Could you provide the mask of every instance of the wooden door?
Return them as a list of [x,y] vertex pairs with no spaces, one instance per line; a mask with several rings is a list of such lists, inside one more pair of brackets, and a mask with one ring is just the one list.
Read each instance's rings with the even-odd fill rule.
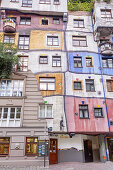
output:
[[57,139],[50,139],[50,143],[49,154],[49,163],[52,164],[57,164],[58,162],[58,144]]
[[85,158],[85,162],[93,162],[93,156],[92,145],[92,141],[88,140],[85,140],[84,143],[84,150]]
[[113,161],[113,138],[109,138],[111,139],[108,139],[108,145],[109,153],[109,157],[110,161]]

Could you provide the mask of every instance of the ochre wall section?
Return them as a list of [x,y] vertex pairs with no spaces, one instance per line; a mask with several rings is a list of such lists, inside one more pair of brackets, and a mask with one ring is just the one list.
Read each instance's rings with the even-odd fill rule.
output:
[[[31,31],[30,38],[30,50],[41,49],[49,49],[53,50],[55,49],[62,50],[64,49],[63,44],[63,32],[49,31],[33,30],[35,31]],[[60,39],[60,45],[56,47],[54,46],[55,47],[49,46],[47,46],[46,43],[46,35],[47,35],[50,34],[54,36],[55,34],[59,35]]]
[[36,75],[36,79],[37,79],[39,85],[39,78],[44,77],[46,78],[51,77],[55,78],[55,84],[56,90],[52,91],[44,91],[46,90],[42,91],[41,92],[42,96],[47,96],[56,95],[60,95],[64,94],[64,75],[61,73],[48,73],[44,74],[40,74]]

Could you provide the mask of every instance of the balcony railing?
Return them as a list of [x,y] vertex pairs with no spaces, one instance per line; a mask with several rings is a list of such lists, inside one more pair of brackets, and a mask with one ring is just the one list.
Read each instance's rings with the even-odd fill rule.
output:
[[112,55],[113,53],[113,43],[109,42],[105,42],[100,44],[99,45],[100,53],[102,53],[104,55]]
[[4,20],[4,24],[3,28],[4,32],[8,33],[12,33],[16,32],[16,22],[12,19],[6,19]]

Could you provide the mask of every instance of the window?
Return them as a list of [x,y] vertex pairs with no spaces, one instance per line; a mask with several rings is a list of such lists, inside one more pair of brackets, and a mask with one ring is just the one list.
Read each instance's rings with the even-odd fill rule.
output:
[[42,118],[52,118],[52,105],[40,105],[40,109],[39,113],[40,113],[39,117]]
[[82,90],[82,83],[78,81],[74,81],[74,90]]
[[75,19],[73,20],[74,26],[74,27],[81,28],[79,27],[84,27],[84,20],[79,19]]
[[111,9],[101,9],[101,18],[111,18],[112,17],[111,13]]
[[72,36],[73,46],[79,46],[83,47],[87,46],[86,36]]
[[32,7],[32,0],[22,0],[22,6],[25,7]]
[[59,41],[58,36],[47,36],[47,45],[50,46],[59,46]]
[[40,64],[48,64],[48,57],[46,56],[40,56],[39,61]]
[[60,24],[60,19],[59,18],[55,18],[54,16],[53,20],[53,24]]
[[59,4],[60,2],[60,0],[54,0],[54,4]]
[[86,82],[86,91],[89,92],[94,92],[95,90],[94,84],[94,80],[85,80]]
[[74,60],[74,66],[75,68],[79,68],[82,67],[82,57],[75,57],[73,58]]
[[20,125],[20,121],[21,111],[21,107],[0,107],[0,126],[5,127],[19,127]]
[[113,92],[113,80],[107,80],[107,88],[108,92]]
[[92,61],[92,57],[86,57],[86,67],[92,67],[93,66]]
[[10,2],[19,2],[19,0],[10,0]]
[[17,69],[17,71],[28,71],[28,56],[20,56],[19,59],[19,65]]
[[10,138],[0,138],[0,156],[10,155],[9,154],[9,150]]
[[79,117],[82,118],[89,118],[88,107],[88,105],[79,105]]
[[41,24],[44,25],[48,25],[49,21],[48,23],[48,19],[42,19]]
[[108,68],[113,68],[113,58],[102,58],[102,61],[103,67]]
[[27,137],[26,140],[26,155],[35,155],[33,156],[38,155],[38,137]]
[[20,20],[20,24],[23,25],[31,25],[31,18],[29,17],[21,17]]
[[23,36],[19,36],[19,49],[21,49],[25,50],[29,49],[29,36],[27,36],[21,35]]
[[40,90],[55,90],[55,78],[39,78],[40,88]]
[[59,56],[53,56],[52,59],[52,66],[55,67],[61,67],[61,57]]
[[22,96],[23,90],[23,80],[1,80],[0,85],[0,96],[18,96],[18,97]]
[[50,0],[40,0],[40,3],[46,3],[44,4],[49,3],[52,1]]
[[95,117],[103,117],[103,112],[102,108],[94,108],[94,113]]
[[15,42],[15,36],[13,35],[4,35],[4,43],[11,43],[11,44]]

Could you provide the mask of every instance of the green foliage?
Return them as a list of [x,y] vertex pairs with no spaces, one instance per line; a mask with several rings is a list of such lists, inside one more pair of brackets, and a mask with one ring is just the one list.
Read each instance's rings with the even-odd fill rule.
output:
[[92,8],[93,10],[94,0],[68,0],[68,10],[71,11],[87,11],[91,12]]
[[3,78],[10,78],[10,75],[13,68],[17,63],[18,65],[18,56],[14,55],[17,53],[17,49],[13,46],[15,45],[9,44],[5,44],[0,42],[0,79]]

